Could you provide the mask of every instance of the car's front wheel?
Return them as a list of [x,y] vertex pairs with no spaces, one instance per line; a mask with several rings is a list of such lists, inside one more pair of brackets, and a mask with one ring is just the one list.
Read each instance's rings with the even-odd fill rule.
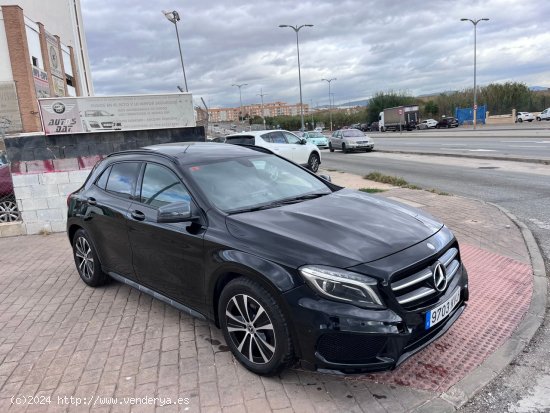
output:
[[222,291],[219,301],[218,314],[221,328],[227,343],[236,359],[252,372],[262,375],[274,375],[290,364],[294,358],[292,345],[288,326],[283,313],[274,297],[264,288],[256,282],[247,278],[238,278],[231,281]]
[[0,201],[0,223],[13,222],[20,220],[20,213],[17,207],[16,201],[12,198],[9,198],[3,201]]
[[313,172],[317,172],[320,164],[319,157],[316,153],[312,153],[309,158],[308,163],[308,168]]
[[90,286],[94,287],[104,285],[108,280],[108,276],[103,272],[95,249],[87,233],[84,229],[79,229],[75,234],[73,240],[73,254],[78,273],[83,281]]
[[523,122],[523,119],[522,118],[518,118],[518,122],[521,123]]
[[329,148],[330,152],[334,152],[334,148],[333,148],[331,143],[329,143]]
[[541,121],[541,118],[539,117],[536,118],[537,121]]

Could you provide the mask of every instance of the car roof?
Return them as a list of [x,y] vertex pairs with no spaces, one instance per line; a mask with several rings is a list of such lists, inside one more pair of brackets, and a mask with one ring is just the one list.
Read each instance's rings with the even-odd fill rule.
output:
[[[183,165],[196,163],[206,161],[213,161],[235,157],[242,157],[258,155],[258,148],[247,148],[246,146],[234,145],[229,145],[224,143],[208,142],[177,142],[175,143],[160,144],[147,146],[140,149],[134,150],[123,151],[111,154],[110,156],[127,155],[153,155],[157,154]],[[261,152],[269,153],[268,149]]]
[[272,129],[270,130],[259,130],[244,132],[233,133],[233,134],[227,136],[227,137],[240,136],[251,136],[260,137],[264,134],[271,132],[275,132],[279,131],[282,132],[286,132],[293,133],[289,131],[282,129]]

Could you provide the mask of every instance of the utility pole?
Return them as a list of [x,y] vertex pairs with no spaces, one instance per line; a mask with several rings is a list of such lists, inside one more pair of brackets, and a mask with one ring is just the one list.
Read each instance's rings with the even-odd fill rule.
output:
[[241,89],[243,86],[247,86],[247,84],[245,83],[243,84],[232,84],[232,86],[238,87],[239,91],[240,107],[240,121],[242,125],[244,118],[242,103],[242,98]]
[[330,126],[330,130],[332,133],[333,127],[332,117],[332,113],[331,94],[332,96],[331,89],[331,82],[338,79],[335,78],[325,79],[323,77],[322,81],[326,81],[328,83],[329,89],[329,108]]
[[266,128],[266,124],[263,105],[264,105],[263,97],[267,95],[263,93],[263,89],[261,87],[260,94],[256,94],[261,97],[261,116],[263,121],[264,131]]

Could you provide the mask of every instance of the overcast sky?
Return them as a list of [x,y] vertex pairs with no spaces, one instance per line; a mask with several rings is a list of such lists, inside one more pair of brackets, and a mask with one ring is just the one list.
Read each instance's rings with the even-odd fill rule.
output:
[[328,104],[328,85],[321,78],[338,78],[331,83],[336,103],[365,98],[378,91],[403,90],[413,94],[423,94],[471,87],[473,80],[473,25],[459,19],[488,17],[491,21],[479,23],[477,33],[478,59],[478,84],[509,81],[523,82],[530,86],[550,86],[550,0],[486,0],[480,1],[406,0],[318,0],[312,1],[288,0],[186,0],[82,0],[82,9],[96,95],[177,92],[176,85],[184,85],[174,26],[162,15],[161,10],[177,10],[182,18],[178,23],[189,90],[197,98],[203,97],[210,107],[239,106],[239,95],[234,83],[248,83],[242,90],[243,104],[260,102],[260,88],[265,93],[264,102],[279,100],[291,103],[299,102],[296,37],[292,28],[278,28],[279,24],[313,24],[314,28],[304,28],[299,31],[303,97],[304,103]]

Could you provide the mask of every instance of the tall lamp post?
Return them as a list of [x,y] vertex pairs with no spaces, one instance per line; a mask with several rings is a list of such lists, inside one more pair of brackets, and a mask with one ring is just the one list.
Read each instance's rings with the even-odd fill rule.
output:
[[332,117],[332,113],[331,96],[331,82],[338,79],[334,78],[328,79],[325,79],[323,77],[322,81],[327,81],[329,88],[329,109],[330,125],[330,129],[331,133],[333,129]]
[[243,84],[232,84],[232,86],[238,87],[239,91],[240,105],[240,119],[241,123],[243,122],[244,118],[243,114],[242,101],[241,87],[249,85],[245,83]]
[[477,119],[477,90],[476,75],[477,43],[476,45],[477,39],[477,24],[481,21],[487,21],[490,19],[486,18],[476,19],[472,19],[462,18],[461,21],[468,21],[472,23],[474,27],[474,99],[473,122],[473,128],[476,129]]
[[174,10],[175,11],[168,12],[163,10],[162,12],[169,21],[174,24],[176,32],[177,39],[180,57],[182,68],[184,78],[185,90],[188,93],[188,89],[185,71],[181,47],[179,35],[177,24],[178,21],[180,21],[180,17],[178,12]]
[[313,27],[313,24],[305,24],[300,26],[284,25],[279,25],[280,28],[285,28],[287,27],[292,29],[295,31],[296,35],[297,54],[298,60],[299,83],[300,99],[301,126],[301,131],[305,130],[304,120],[303,107],[302,97],[301,74],[300,62],[299,45],[299,38],[298,34],[299,30],[305,27]]

